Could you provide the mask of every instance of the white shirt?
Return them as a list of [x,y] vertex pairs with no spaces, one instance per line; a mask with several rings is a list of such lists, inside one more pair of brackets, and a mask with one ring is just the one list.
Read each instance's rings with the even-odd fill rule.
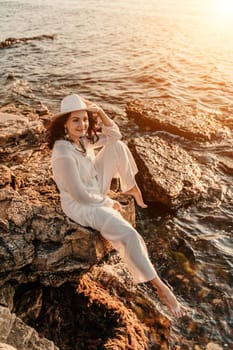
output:
[[85,137],[81,139],[87,151],[85,154],[78,150],[70,141],[64,140],[57,140],[54,146],[51,160],[54,179],[58,187],[60,194],[62,208],[68,216],[72,217],[73,210],[75,210],[77,216],[77,210],[84,206],[112,206],[113,202],[112,200],[101,192],[97,174],[94,163],[95,159],[95,149],[119,140],[122,136],[117,125],[112,120],[112,126],[103,126],[102,131],[97,142],[93,144]]

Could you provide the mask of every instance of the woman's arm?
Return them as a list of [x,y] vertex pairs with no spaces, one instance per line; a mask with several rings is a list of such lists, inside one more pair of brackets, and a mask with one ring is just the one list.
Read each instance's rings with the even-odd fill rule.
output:
[[107,127],[103,125],[102,130],[102,132],[98,134],[99,139],[94,144],[90,144],[90,147],[95,148],[93,149],[98,148],[114,142],[121,139],[122,137],[122,136],[119,129],[117,125],[112,121],[113,125],[109,127]]
[[92,117],[97,120],[98,118],[101,120],[102,124],[102,131],[99,135],[98,133],[99,138],[98,141],[93,144],[92,145],[93,148],[98,148],[116,141],[121,139],[122,135],[116,123],[106,114],[102,108],[95,104],[87,100],[84,100],[87,105],[88,109],[88,111],[92,112],[93,116]]
[[113,121],[112,120],[104,111],[101,107],[96,107],[98,108],[97,110],[97,114],[101,120],[104,126],[109,127],[113,125]]

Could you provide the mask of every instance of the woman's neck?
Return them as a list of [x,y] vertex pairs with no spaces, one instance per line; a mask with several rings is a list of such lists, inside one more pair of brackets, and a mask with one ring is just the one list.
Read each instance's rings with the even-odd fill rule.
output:
[[74,141],[71,140],[71,141],[77,150],[78,150],[83,153],[86,153],[86,151],[85,147],[82,142],[80,138],[79,138]]
[[70,141],[74,144],[78,146],[80,145],[80,138],[79,137],[73,138],[75,137],[70,137]]

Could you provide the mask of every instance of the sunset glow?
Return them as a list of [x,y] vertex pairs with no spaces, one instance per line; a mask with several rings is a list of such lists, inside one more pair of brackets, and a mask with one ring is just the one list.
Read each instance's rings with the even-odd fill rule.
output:
[[224,26],[233,23],[233,0],[211,0],[208,5],[208,11],[212,22],[214,22],[219,25]]
[[233,1],[231,0],[218,0],[214,2],[214,8],[215,6],[214,11],[217,13],[215,14],[219,14],[219,16],[228,17],[229,17],[233,16]]

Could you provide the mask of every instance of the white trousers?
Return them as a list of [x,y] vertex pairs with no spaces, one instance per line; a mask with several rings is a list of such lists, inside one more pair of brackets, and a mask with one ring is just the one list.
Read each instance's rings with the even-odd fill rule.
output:
[[[92,222],[95,229],[99,230],[103,237],[111,242],[113,246],[119,253],[133,277],[135,283],[140,283],[148,281],[156,277],[156,273],[154,267],[149,259],[147,250],[143,239],[139,233],[135,230],[129,222],[125,220],[119,212],[112,208],[108,207],[94,207],[92,210],[93,218]],[[112,178],[117,174],[119,174],[122,191],[126,191],[135,186],[135,175],[138,170],[136,164],[132,155],[126,144],[121,141],[117,141],[104,147],[97,155],[95,161],[95,167],[98,175],[102,193],[106,194],[109,191]]]
[[[156,272],[148,256],[148,253],[143,239],[137,231],[132,226],[129,222],[125,220],[119,212],[111,207],[103,206],[82,206],[74,200],[70,204],[66,203],[63,208],[64,212],[74,221],[82,225],[91,227],[99,231],[104,238],[111,242],[112,246],[116,249],[132,275],[135,283],[141,283],[151,280],[156,277]],[[94,163],[95,168],[97,172],[101,192],[105,194],[109,191],[112,179],[117,174],[120,176],[121,188],[124,192],[135,186],[135,175],[138,170],[136,164],[132,155],[126,144],[121,141],[116,141],[105,146],[96,156]]]
[[107,145],[100,150],[96,157],[94,161],[95,168],[98,174],[98,177],[101,188],[101,193],[105,194],[109,191],[111,183],[112,178],[117,174],[120,178],[121,188],[123,192],[124,192],[132,188],[136,184],[135,179],[135,175],[138,171],[137,166],[131,153],[129,149],[126,144],[119,140]]

